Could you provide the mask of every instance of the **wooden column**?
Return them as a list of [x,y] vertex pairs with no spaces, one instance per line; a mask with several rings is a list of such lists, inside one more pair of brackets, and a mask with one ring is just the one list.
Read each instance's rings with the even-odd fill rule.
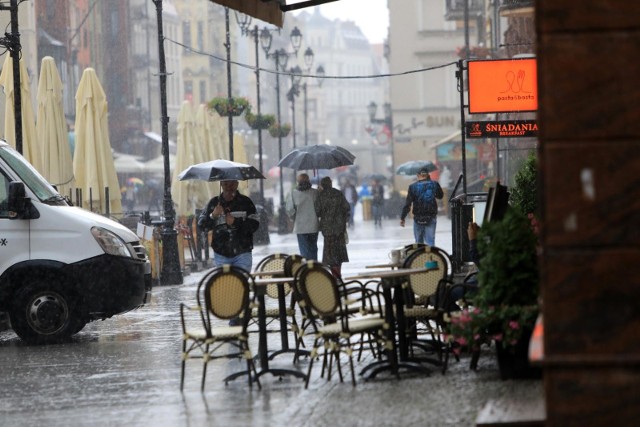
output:
[[536,4],[539,92],[541,210],[543,219],[542,292],[544,301],[545,345],[544,374],[548,426],[637,425],[640,415],[640,87],[640,2],[625,0],[538,0]]

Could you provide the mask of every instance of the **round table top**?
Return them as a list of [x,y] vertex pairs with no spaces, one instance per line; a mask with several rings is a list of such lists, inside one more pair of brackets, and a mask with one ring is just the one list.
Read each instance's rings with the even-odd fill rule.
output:
[[399,269],[388,270],[374,271],[359,273],[358,275],[346,278],[345,280],[370,279],[373,278],[389,278],[402,277],[414,274],[426,273],[437,269],[432,267],[430,268]]
[[275,284],[280,284],[289,283],[293,282],[296,279],[292,277],[275,277],[271,278],[260,278],[254,279],[254,284],[257,286],[265,286]]

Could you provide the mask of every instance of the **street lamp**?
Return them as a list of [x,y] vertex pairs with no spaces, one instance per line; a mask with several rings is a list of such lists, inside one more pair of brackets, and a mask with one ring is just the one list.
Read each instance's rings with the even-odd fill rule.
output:
[[183,277],[180,269],[176,230],[174,229],[175,213],[171,196],[171,179],[169,157],[169,147],[168,124],[169,120],[167,108],[166,80],[167,76],[164,47],[163,25],[162,20],[162,0],[153,0],[156,7],[158,30],[159,62],[160,93],[161,107],[162,143],[162,152],[164,159],[164,191],[163,208],[164,220],[161,231],[161,236],[163,248],[162,255],[162,269],[160,275],[162,285],[183,284]]
[[[272,36],[271,32],[263,30],[260,35],[260,41],[267,57],[275,59],[276,77],[276,90],[277,118],[278,126],[281,126],[280,88],[280,73],[286,71],[287,62],[290,55],[296,55],[300,47],[302,40],[302,35],[299,29],[295,26],[290,35],[290,41],[294,51],[289,53],[283,48],[277,49],[271,53],[269,52],[272,44]],[[288,226],[286,216],[286,211],[284,197],[283,178],[282,167],[280,167],[279,181],[280,183],[280,197],[278,233],[283,234],[287,233]],[[283,158],[282,147],[282,134],[278,131],[278,147],[279,159]]]
[[291,83],[291,88],[287,95],[287,99],[291,102],[292,114],[292,136],[293,148],[296,148],[296,126],[295,122],[296,118],[295,107],[295,98],[299,95],[299,91],[301,76],[302,71],[300,67],[296,65],[290,69]]
[[[307,86],[306,82],[302,84],[303,91],[304,105],[304,125],[305,129],[304,133],[305,137],[305,146],[309,145],[308,144],[308,107]],[[317,86],[322,87],[323,80],[325,73],[324,67],[321,65],[316,68]],[[309,65],[309,70],[311,67]]]
[[[241,35],[253,37],[255,50],[255,61],[256,65],[255,69],[256,79],[256,101],[257,115],[261,116],[260,77],[259,54],[259,43],[262,44],[263,37],[269,39],[272,31],[280,31],[280,28],[272,30],[265,27],[260,30],[257,24],[252,30],[250,27],[252,18],[248,15],[235,12],[236,20],[241,29]],[[258,150],[259,170],[263,175],[263,158],[262,129],[258,128]],[[263,180],[259,180],[260,204],[264,206],[264,184]],[[270,41],[266,39],[266,42],[270,45]]]
[[[229,105],[232,105],[233,100],[232,95],[231,62],[231,56],[230,33],[229,12],[229,8],[225,6],[225,43],[224,45],[226,49],[227,79],[227,93]],[[228,133],[229,155],[230,156],[229,160],[234,161],[233,131],[233,115],[228,113]]]

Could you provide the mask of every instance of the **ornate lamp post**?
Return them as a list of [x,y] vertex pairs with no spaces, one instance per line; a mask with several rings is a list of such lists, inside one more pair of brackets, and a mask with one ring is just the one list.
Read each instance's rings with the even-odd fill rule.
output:
[[[262,44],[263,37],[267,37],[274,31],[280,31],[280,29],[274,29],[272,30],[264,27],[260,30],[257,24],[252,28],[250,28],[252,18],[248,15],[236,12],[235,14],[237,23],[240,26],[242,35],[252,37],[254,41],[255,53],[255,59],[256,67],[255,71],[256,77],[256,103],[257,115],[261,116],[260,77],[259,54],[259,44]],[[263,156],[262,133],[262,128],[258,128],[258,145],[259,171],[263,174]],[[263,180],[259,180],[260,204],[264,206],[264,184]]]
[[287,95],[287,99],[291,102],[292,114],[292,138],[293,148],[296,148],[296,124],[295,101],[295,97],[299,95],[299,91],[301,76],[302,71],[300,67],[296,65],[290,69],[291,77],[291,88]]
[[[304,132],[305,146],[309,145],[308,144],[308,107],[307,86],[306,82],[302,84],[303,91],[304,105]],[[323,80],[325,73],[324,67],[321,65],[316,68],[317,86],[320,87],[322,86]],[[309,70],[311,67],[309,65]]]
[[164,220],[161,231],[161,235],[163,247],[162,256],[163,261],[160,276],[162,285],[183,284],[183,277],[180,269],[176,230],[174,229],[175,215],[171,194],[171,181],[169,157],[169,146],[168,125],[169,119],[167,109],[166,80],[167,75],[165,58],[162,13],[162,0],[153,0],[156,6],[158,29],[159,61],[160,95],[161,103],[162,147],[162,151],[164,163],[164,197],[163,204]]
[[[281,72],[285,71],[288,59],[290,55],[296,55],[301,45],[302,39],[302,35],[299,29],[295,26],[290,35],[290,41],[294,51],[288,52],[283,48],[277,49],[271,53],[269,52],[272,44],[272,36],[271,32],[263,30],[260,35],[260,41],[267,57],[275,59],[276,71],[276,91],[277,117],[278,125],[281,126],[280,89],[280,80],[279,76]],[[280,168],[279,180],[280,182],[280,204],[278,214],[279,218],[278,227],[278,234],[285,234],[287,231],[287,223],[284,197],[283,178],[282,168]],[[282,135],[279,131],[278,136],[278,147],[279,159],[283,158],[282,147]]]

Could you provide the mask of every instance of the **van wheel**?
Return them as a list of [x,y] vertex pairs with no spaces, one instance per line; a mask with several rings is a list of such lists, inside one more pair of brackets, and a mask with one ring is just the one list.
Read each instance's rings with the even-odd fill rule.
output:
[[35,344],[44,344],[55,343],[63,341],[80,329],[74,314],[74,305],[69,293],[64,291],[54,284],[35,281],[18,290],[10,315],[12,327],[19,337],[25,341]]

